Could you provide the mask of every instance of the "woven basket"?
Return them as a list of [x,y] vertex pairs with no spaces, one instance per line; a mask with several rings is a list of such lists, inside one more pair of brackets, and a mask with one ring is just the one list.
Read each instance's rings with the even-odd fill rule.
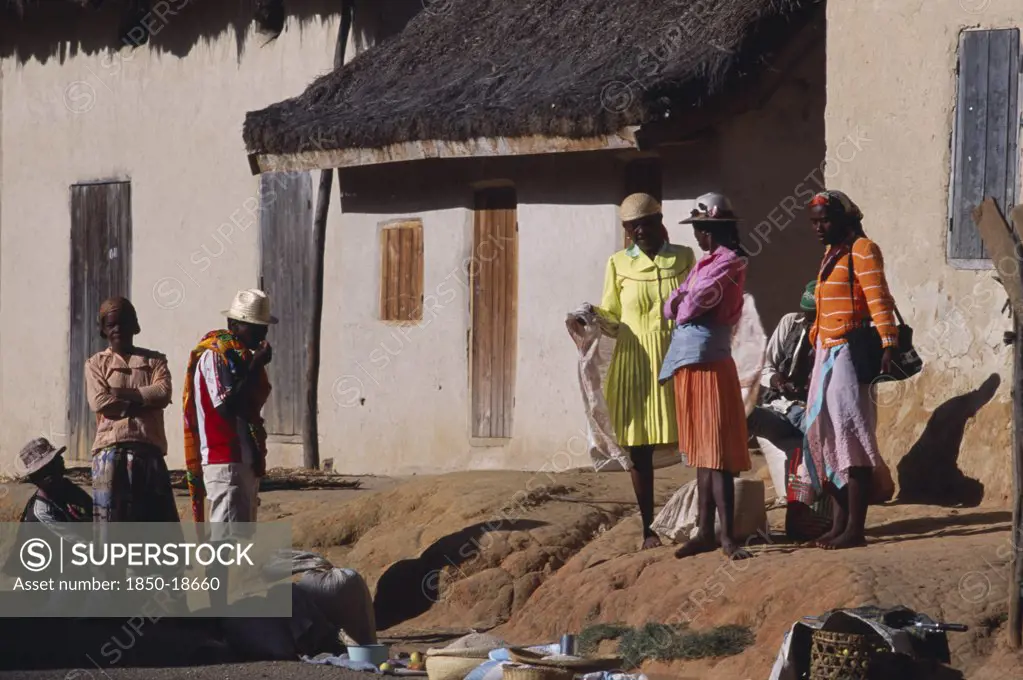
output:
[[893,656],[886,642],[878,635],[866,635],[818,630],[813,633],[810,664],[810,680],[875,680],[888,667]]
[[507,664],[503,666],[503,672],[502,676],[504,680],[573,680],[575,676],[575,672],[568,669],[549,667],[542,667],[523,665]]

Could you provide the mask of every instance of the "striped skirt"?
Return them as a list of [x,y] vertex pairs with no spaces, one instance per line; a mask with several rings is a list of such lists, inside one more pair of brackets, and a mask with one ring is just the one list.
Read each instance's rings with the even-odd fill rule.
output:
[[671,331],[658,331],[636,334],[623,324],[620,328],[618,337],[608,370],[605,391],[611,422],[619,444],[626,447],[648,445],[673,444],[678,441],[674,397],[670,384],[661,385],[657,379],[671,339]]
[[748,447],[748,436],[746,416],[737,370],[733,358],[682,367],[674,376],[675,399],[679,433],[679,449],[688,466],[738,473],[752,469],[752,465]]

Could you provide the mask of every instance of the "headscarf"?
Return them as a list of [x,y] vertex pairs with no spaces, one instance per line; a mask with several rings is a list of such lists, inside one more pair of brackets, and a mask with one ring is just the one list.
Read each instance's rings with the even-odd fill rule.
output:
[[97,318],[97,321],[100,328],[101,335],[105,336],[102,331],[104,319],[108,314],[117,313],[122,316],[127,315],[127,318],[134,322],[129,330],[132,334],[136,335],[141,332],[138,321],[137,313],[133,305],[127,298],[121,297],[112,297],[105,300],[101,303]]
[[864,216],[860,208],[843,192],[835,190],[825,190],[815,195],[811,201],[809,206],[824,206],[830,218],[840,220],[849,223],[857,233],[862,233],[862,221]]

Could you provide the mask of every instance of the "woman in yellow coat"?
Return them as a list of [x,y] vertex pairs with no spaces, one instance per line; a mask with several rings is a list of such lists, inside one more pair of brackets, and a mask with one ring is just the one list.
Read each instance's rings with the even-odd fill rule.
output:
[[653,453],[656,445],[675,445],[678,440],[674,396],[671,384],[659,386],[658,375],[670,342],[673,323],[663,317],[661,310],[665,301],[684,280],[695,262],[695,254],[689,247],[669,243],[659,202],[648,194],[632,194],[623,201],[618,215],[633,245],[614,254],[608,261],[601,305],[595,311],[618,327],[617,340],[608,373],[605,391],[611,419],[619,444],[628,450],[633,463],[632,480],[643,522],[643,549],[660,546],[660,541],[650,527],[653,520]]

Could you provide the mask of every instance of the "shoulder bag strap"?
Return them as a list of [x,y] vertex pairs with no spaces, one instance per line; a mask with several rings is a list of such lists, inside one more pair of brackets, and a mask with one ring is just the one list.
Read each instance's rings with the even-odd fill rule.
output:
[[[849,286],[851,302],[853,310],[855,310],[854,281],[855,282],[853,249],[854,240],[850,246],[849,259]],[[906,326],[905,322],[900,312],[899,312],[897,304],[892,296],[894,314],[900,326]],[[891,295],[890,290],[888,295]]]

